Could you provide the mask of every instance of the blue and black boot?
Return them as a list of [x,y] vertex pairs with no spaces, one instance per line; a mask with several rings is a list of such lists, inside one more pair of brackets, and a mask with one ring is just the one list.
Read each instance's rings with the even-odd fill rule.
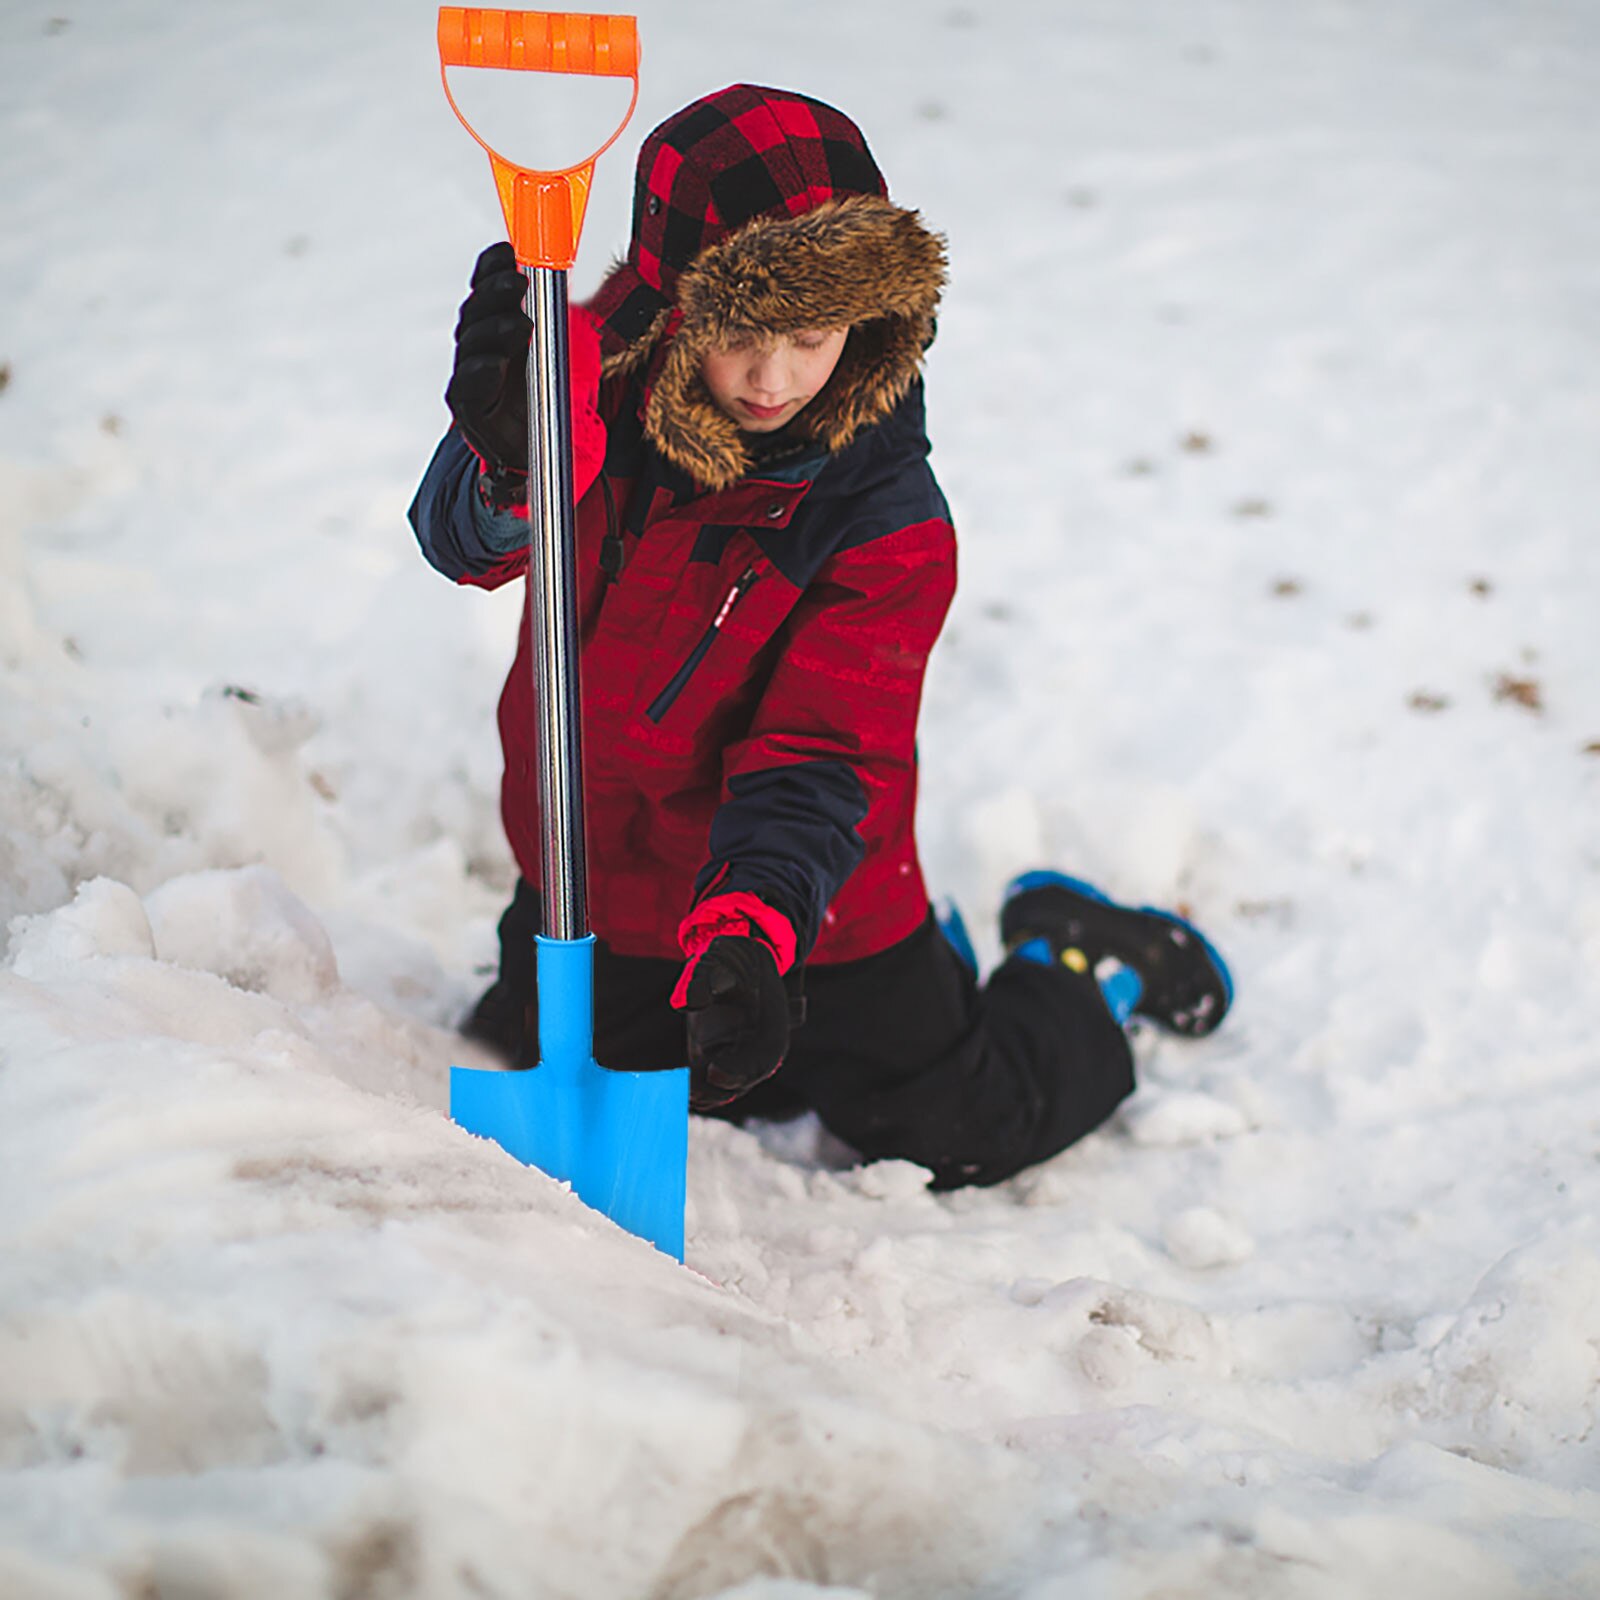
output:
[[1139,1015],[1177,1034],[1196,1039],[1212,1032],[1224,1018],[1234,997],[1231,976],[1220,954],[1193,925],[1171,912],[1120,905],[1086,882],[1047,870],[1024,873],[1009,884],[1001,911],[1000,936],[1008,954],[1097,977],[1108,1003],[1121,1021]]

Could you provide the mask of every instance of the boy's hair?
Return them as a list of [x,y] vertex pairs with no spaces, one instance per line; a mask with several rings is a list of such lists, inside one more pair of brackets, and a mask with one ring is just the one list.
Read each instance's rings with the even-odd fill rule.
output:
[[642,371],[646,388],[645,432],[659,451],[709,490],[728,486],[749,469],[749,457],[735,422],[715,405],[699,376],[706,350],[747,336],[843,326],[852,333],[827,387],[794,424],[834,451],[889,413],[908,390],[930,339],[946,269],[942,241],[912,212],[889,203],[883,178],[857,126],[840,111],[800,94],[739,84],[696,102],[662,123],[644,142],[637,166],[632,235],[626,259],[615,266],[589,305],[600,320],[607,374]]

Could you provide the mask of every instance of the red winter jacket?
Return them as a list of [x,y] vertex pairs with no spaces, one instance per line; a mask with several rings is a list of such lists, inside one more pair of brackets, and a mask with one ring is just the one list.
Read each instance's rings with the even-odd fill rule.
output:
[[[620,954],[678,958],[680,921],[706,895],[755,893],[794,924],[800,958],[823,963],[863,958],[907,936],[927,917],[928,901],[915,847],[916,725],[925,666],[954,592],[956,548],[946,504],[928,465],[920,383],[881,420],[832,453],[819,444],[756,467],[723,490],[705,493],[643,438],[639,378],[608,378],[599,397],[606,424],[604,468],[577,505],[577,545],[590,924]],[[439,447],[412,507],[412,521],[429,561],[456,580],[493,588],[525,572],[527,552],[496,556],[511,541],[476,497],[477,459],[453,429]],[[540,862],[533,675],[525,613],[521,643],[500,701],[504,824],[521,873],[537,884]],[[594,425],[580,413],[577,423],[580,489],[584,442]]]

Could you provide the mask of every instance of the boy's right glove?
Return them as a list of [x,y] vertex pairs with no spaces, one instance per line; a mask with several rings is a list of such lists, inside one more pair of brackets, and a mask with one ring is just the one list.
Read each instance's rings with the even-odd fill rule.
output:
[[476,263],[468,296],[462,304],[455,332],[456,350],[454,369],[444,396],[461,434],[491,472],[528,473],[527,360],[533,324],[523,308],[527,284],[508,241],[485,248]]
[[789,1046],[790,998],[781,974],[794,962],[795,934],[787,918],[751,894],[735,893],[709,897],[686,918],[678,934],[688,960],[670,999],[674,1007],[685,1009],[690,1073],[690,1105],[707,1111],[733,1101],[779,1070]]
[[[487,504],[525,513],[529,464],[527,373],[532,324],[523,306],[527,284],[510,244],[502,241],[485,249],[477,259],[469,293],[457,317],[455,366],[444,397],[457,427],[482,463]],[[601,472],[606,450],[606,432],[597,407],[602,365],[598,329],[590,313],[572,304],[568,319],[568,356],[572,398],[573,498],[580,501]]]

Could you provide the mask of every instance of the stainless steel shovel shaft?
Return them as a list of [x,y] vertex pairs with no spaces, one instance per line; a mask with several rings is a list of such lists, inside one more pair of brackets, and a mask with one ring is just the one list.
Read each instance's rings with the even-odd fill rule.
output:
[[542,897],[545,937],[560,940],[580,939],[588,933],[586,858],[582,792],[582,740],[578,664],[579,646],[569,378],[567,273],[563,270],[530,267],[527,308],[534,327],[528,365],[530,560],[529,625],[533,632],[541,832]]

